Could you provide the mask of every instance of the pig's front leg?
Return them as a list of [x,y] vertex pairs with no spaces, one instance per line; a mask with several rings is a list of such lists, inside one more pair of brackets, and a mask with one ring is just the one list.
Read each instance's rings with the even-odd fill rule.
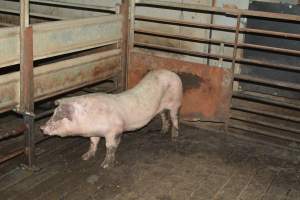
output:
[[82,159],[84,160],[88,160],[93,157],[94,157],[97,150],[97,147],[100,140],[100,137],[91,137],[90,140],[90,145],[89,149],[86,153],[82,155]]
[[119,144],[121,140],[121,134],[114,134],[110,135],[109,134],[106,138],[105,136],[106,142],[106,156],[104,161],[102,162],[101,167],[104,168],[109,168],[114,166],[115,162],[115,154],[117,150]]

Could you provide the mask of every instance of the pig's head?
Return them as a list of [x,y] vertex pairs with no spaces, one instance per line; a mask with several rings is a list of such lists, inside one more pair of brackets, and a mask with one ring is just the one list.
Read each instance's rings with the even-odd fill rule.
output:
[[40,127],[43,133],[47,135],[57,135],[62,137],[67,136],[72,134],[72,128],[74,125],[74,116],[75,110],[74,105],[65,103],[61,103],[54,111],[54,112],[53,116],[46,122],[46,124]]

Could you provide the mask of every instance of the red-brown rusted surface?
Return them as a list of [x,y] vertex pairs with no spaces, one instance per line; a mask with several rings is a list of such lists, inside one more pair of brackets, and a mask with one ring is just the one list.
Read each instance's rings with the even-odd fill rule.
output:
[[135,52],[132,57],[133,57],[132,64],[129,68],[129,80],[128,86],[130,88],[137,84],[139,81],[148,70],[160,68],[168,69],[178,73],[182,80],[184,88],[184,93],[183,106],[181,109],[181,118],[188,120],[202,120],[224,122],[228,116],[230,103],[231,79],[232,76],[230,70],[222,69],[224,68],[213,67],[202,64],[184,61],[176,59],[167,58],[149,55],[148,54]]

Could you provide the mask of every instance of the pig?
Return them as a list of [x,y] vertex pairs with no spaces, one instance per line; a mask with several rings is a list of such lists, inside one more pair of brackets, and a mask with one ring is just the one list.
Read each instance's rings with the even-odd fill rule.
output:
[[152,70],[146,74],[140,82],[133,88],[117,94],[95,93],[79,96],[60,99],[55,102],[57,106],[52,116],[41,129],[44,134],[52,136],[55,135],[63,137],[70,136],[81,136],[90,138],[90,143],[89,150],[81,156],[83,160],[88,160],[95,156],[100,138],[104,137],[106,142],[106,155],[104,160],[101,165],[102,168],[106,168],[113,167],[115,162],[115,154],[121,139],[121,135],[127,131],[134,131],[147,125],[156,115],[160,114],[162,122],[162,127],[161,132],[165,134],[169,131],[170,125],[172,125],[171,132],[171,138],[175,141],[179,134],[179,129],[178,114],[182,103],[183,89],[181,80],[177,74],[168,70],[162,69]]

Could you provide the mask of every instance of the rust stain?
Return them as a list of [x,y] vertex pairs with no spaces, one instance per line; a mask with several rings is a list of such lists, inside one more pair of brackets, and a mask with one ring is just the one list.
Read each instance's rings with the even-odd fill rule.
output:
[[202,86],[200,85],[204,82],[202,78],[196,75],[190,73],[184,72],[179,72],[177,73],[181,79],[183,84],[183,89],[185,93],[188,90],[190,90],[194,88],[198,88]]
[[202,64],[184,61],[176,59],[167,58],[140,53],[135,52],[133,55],[133,59],[132,64],[129,68],[129,81],[128,86],[130,88],[137,84],[139,81],[149,70],[154,69],[163,68],[171,70],[177,73],[183,81],[184,89],[183,105],[181,109],[181,117],[188,120],[202,120],[224,122],[227,118],[229,111],[231,85],[227,78],[232,76],[230,71],[222,68],[209,66]]

